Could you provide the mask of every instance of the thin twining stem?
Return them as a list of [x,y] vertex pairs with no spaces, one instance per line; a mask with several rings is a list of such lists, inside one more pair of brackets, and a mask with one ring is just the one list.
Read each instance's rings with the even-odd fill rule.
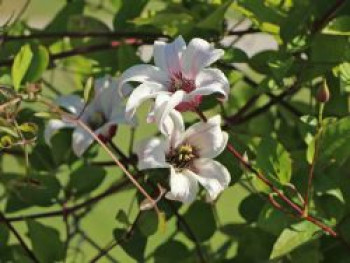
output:
[[115,240],[109,244],[106,248],[102,249],[94,258],[89,261],[90,263],[94,263],[101,259],[104,256],[115,247],[120,244],[124,242],[130,238],[133,234],[137,225],[137,223],[141,215],[142,211],[139,211],[139,212],[131,225],[129,226],[127,231],[117,240]]
[[39,263],[39,261],[34,254],[29,248],[26,244],[23,239],[18,232],[13,226],[8,219],[4,216],[2,212],[0,212],[0,220],[6,224],[9,229],[14,235],[18,241],[29,257],[31,259],[36,263]]
[[[301,208],[285,195],[278,188],[274,186],[272,182],[267,179],[264,175],[253,167],[235,148],[231,143],[228,143],[226,148],[245,168],[257,176],[257,178],[265,184],[285,203],[293,210],[294,210],[299,217],[304,219],[316,225],[326,232],[334,237],[338,237],[338,234],[330,227],[310,215],[304,215],[303,209]],[[207,122],[207,118],[201,110],[197,109],[196,112],[199,116],[202,121]]]
[[324,103],[321,103],[320,106],[319,111],[318,124],[316,134],[314,140],[314,154],[311,163],[309,167],[308,180],[307,188],[305,194],[305,200],[303,210],[304,215],[307,216],[308,212],[309,200],[312,189],[312,184],[314,176],[314,172],[319,153],[320,147],[320,142],[322,138],[323,132],[323,128],[322,123],[323,119]]
[[48,106],[50,110],[58,114],[63,117],[68,121],[73,123],[77,125],[83,129],[91,135],[94,139],[111,158],[115,163],[125,174],[129,179],[136,187],[145,197],[147,199],[151,202],[152,206],[159,215],[160,212],[157,203],[146,191],[126,168],[115,156],[111,150],[107,146],[84,122],[77,118],[73,115],[63,111],[56,105],[51,101],[42,97],[38,100]]
[[[126,178],[116,184],[112,186],[105,191],[81,203],[77,204],[73,206],[68,206],[63,209],[48,212],[32,214],[25,215],[12,217],[8,217],[6,221],[11,222],[23,221],[29,219],[36,219],[56,217],[63,216],[67,216],[73,214],[81,209],[89,207],[96,203],[113,194],[116,193],[130,184],[130,180]],[[0,223],[4,222],[4,218],[0,218]]]

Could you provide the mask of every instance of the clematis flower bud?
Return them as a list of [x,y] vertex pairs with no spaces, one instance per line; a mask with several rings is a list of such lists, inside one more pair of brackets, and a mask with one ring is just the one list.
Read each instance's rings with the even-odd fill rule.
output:
[[[64,108],[83,122],[98,136],[101,141],[106,142],[112,138],[116,133],[118,124],[132,124],[134,121],[125,119],[125,106],[117,90],[118,82],[109,77],[107,77],[95,80],[93,96],[85,106],[83,99],[75,95],[62,96],[57,99],[57,104]],[[87,132],[80,127],[70,121],[63,118],[60,120],[55,119],[50,121],[46,127],[45,132],[45,141],[50,145],[51,138],[57,130],[68,127],[74,129],[72,137],[72,146],[74,153],[78,156],[82,155],[94,141],[93,137]]]
[[319,87],[316,96],[317,101],[321,103],[325,103],[329,101],[330,97],[330,92],[326,81],[325,79]]

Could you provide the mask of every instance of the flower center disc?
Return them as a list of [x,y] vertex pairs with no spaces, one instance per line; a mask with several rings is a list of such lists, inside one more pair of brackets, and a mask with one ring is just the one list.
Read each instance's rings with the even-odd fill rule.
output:
[[171,79],[171,81],[169,91],[174,92],[179,91],[177,90],[182,90],[189,94],[191,92],[196,89],[194,80],[187,79],[183,77],[181,73],[176,73]]
[[172,164],[176,169],[180,169],[187,168],[191,165],[192,161],[197,157],[196,151],[194,147],[188,144],[183,144],[168,154],[166,158],[168,162]]

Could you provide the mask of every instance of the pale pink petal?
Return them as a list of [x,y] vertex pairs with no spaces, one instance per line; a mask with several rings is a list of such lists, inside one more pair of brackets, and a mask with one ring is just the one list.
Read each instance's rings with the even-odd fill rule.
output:
[[183,51],[186,47],[186,44],[182,37],[183,36],[179,36],[171,43],[167,43],[160,41],[155,41],[154,46],[154,57],[155,65],[171,75],[181,72],[181,56]]
[[153,139],[146,140],[140,143],[135,146],[134,151],[137,154],[138,158],[138,168],[141,170],[145,169],[158,168],[166,168],[170,166],[167,162],[166,164],[166,158],[165,156],[168,149],[166,142],[160,139],[156,138],[151,138]]
[[138,82],[151,82],[161,84],[166,86],[169,80],[167,73],[162,70],[159,68],[154,66],[143,64],[141,65],[136,65],[126,70],[122,75],[119,80],[119,85],[118,87],[120,94],[123,94],[124,86],[124,84],[131,81]]
[[154,118],[160,130],[163,134],[168,134],[166,133],[168,132],[163,129],[166,128],[166,124],[164,127],[164,122],[167,117],[168,117],[169,113],[173,111],[178,104],[183,101],[184,101],[187,95],[186,92],[182,91],[183,90],[178,90],[167,98],[164,96],[159,98],[158,101],[156,99],[156,105],[154,109]]
[[145,101],[149,99],[157,97],[158,95],[165,94],[169,94],[169,93],[164,85],[159,84],[155,83],[144,83],[140,85],[133,91],[128,99],[126,106],[126,115],[129,120],[133,115],[134,115],[137,108]]
[[79,127],[78,127],[74,130],[72,138],[72,145],[74,153],[79,157],[83,155],[83,154],[88,148],[92,143],[94,140],[92,136],[86,131],[83,129]]
[[220,193],[226,188],[227,188],[231,180],[230,174],[226,167],[220,163],[211,159],[203,158],[195,160],[194,164],[196,172],[196,178],[199,183],[208,191],[208,198],[210,201],[215,200]]
[[227,99],[228,97],[230,88],[229,87],[229,83],[226,77],[223,73],[223,72],[217,69],[204,69],[197,75],[196,82],[196,89],[189,94],[193,96],[200,95],[208,95],[216,93],[219,93],[223,98]]
[[221,119],[220,115],[216,115],[208,120],[207,122],[199,122],[193,125],[186,130],[183,136],[183,141],[188,143],[192,145],[196,148],[198,152],[200,157],[210,158],[214,158],[220,154],[225,148],[228,140],[228,136],[226,132],[223,132],[221,128]]
[[206,41],[202,39],[196,38],[191,40],[187,48],[183,53],[182,60],[182,67],[184,75],[188,77],[193,78],[204,68],[210,65],[219,59],[224,55],[224,51],[221,49],[216,49]]
[[94,82],[94,87],[95,95],[101,93],[99,92],[103,92],[105,89],[112,88],[117,88],[116,83],[117,85],[116,81],[114,81],[112,77],[108,75],[105,76],[100,78],[97,78]]
[[179,201],[185,203],[189,203],[195,200],[197,192],[198,192],[198,185],[193,172],[189,171],[190,170],[185,169],[181,171],[176,171],[171,165],[170,172],[170,192],[167,193],[166,196],[167,199]]
[[84,103],[81,97],[80,97],[76,95],[69,95],[65,96],[61,96],[57,98],[56,103],[60,106],[64,108],[71,113],[77,116],[79,115],[84,108]]

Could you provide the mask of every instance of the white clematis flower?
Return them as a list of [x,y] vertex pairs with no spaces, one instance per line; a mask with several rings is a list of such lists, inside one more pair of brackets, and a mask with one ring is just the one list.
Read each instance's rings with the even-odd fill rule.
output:
[[209,119],[208,122],[200,122],[193,125],[185,130],[181,114],[175,110],[172,110],[162,123],[159,123],[161,132],[165,135],[165,139],[153,138],[145,141],[136,146],[135,151],[138,157],[138,169],[163,168],[170,168],[170,191],[166,195],[167,199],[177,200],[186,203],[192,202],[195,198],[198,190],[198,182],[208,191],[207,200],[215,200],[219,194],[228,186],[231,179],[230,174],[226,167],[212,159],[217,156],[225,149],[228,139],[228,134],[220,129],[221,117],[218,115]]
[[[109,77],[105,77],[96,80],[94,86],[94,96],[90,103],[85,106],[82,98],[76,95],[61,96],[56,101],[58,105],[62,107],[82,121],[103,141],[106,142],[114,136],[116,132],[118,124],[131,124],[131,121],[125,119],[125,106],[119,93],[117,88],[118,82]],[[77,156],[81,156],[93,142],[94,138],[86,131],[68,119],[63,118],[49,121],[44,133],[46,143],[50,145],[51,138],[57,130],[64,128],[74,128],[72,143],[72,147],[74,152]]]
[[[124,72],[120,79],[120,89],[124,83],[132,81],[141,82],[139,86],[134,89],[129,98],[126,107],[126,113],[128,117],[132,117],[136,110],[145,100],[155,98],[157,100],[159,95],[167,96],[167,105],[162,113],[166,115],[174,108],[181,112],[195,110],[202,101],[202,96],[217,93],[226,99],[229,92],[229,82],[221,70],[207,67],[223,56],[224,52],[222,49],[216,49],[203,39],[196,38],[191,40],[187,47],[185,42],[180,35],[176,40],[169,44],[159,41],[155,41],[154,46],[154,56],[155,66],[145,64],[133,66]],[[154,111],[159,110],[155,106]]]

